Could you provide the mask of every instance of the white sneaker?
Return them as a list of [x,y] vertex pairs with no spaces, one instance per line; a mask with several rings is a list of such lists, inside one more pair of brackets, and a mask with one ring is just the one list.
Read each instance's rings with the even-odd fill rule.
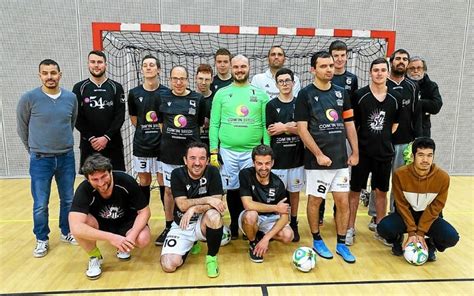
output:
[[375,218],[376,217],[372,217],[372,218],[369,223],[368,226],[369,230],[374,232],[376,229],[377,223],[376,225]]
[[36,246],[33,252],[33,256],[36,258],[40,258],[46,256],[48,252],[49,246],[49,241],[47,240],[43,241],[41,240],[37,240],[36,242]]
[[90,257],[89,259],[88,268],[86,272],[86,276],[91,280],[93,280],[98,279],[101,275],[102,271],[101,270],[101,266],[103,259],[104,258]]
[[354,244],[355,234],[356,236],[355,229],[353,228],[349,228],[346,233],[345,241],[345,245],[350,246],[352,246]]
[[63,242],[73,244],[71,245],[75,245],[77,246],[78,244],[74,237],[70,232],[69,234],[65,235],[61,234],[60,236],[60,240]]
[[378,240],[384,244],[384,245],[389,247],[393,247],[393,244],[387,242],[383,237],[379,235],[376,229],[375,228],[374,238]]
[[123,260],[128,260],[132,257],[131,256],[130,252],[122,252],[118,250],[117,249],[116,255],[118,259]]

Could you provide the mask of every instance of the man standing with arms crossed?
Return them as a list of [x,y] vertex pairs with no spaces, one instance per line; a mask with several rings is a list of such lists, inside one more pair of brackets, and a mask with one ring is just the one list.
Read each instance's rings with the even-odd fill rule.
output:
[[297,216],[299,205],[299,195],[304,183],[304,146],[298,135],[296,122],[294,120],[294,115],[296,99],[293,96],[292,90],[294,82],[294,75],[292,71],[286,68],[279,69],[275,76],[278,88],[280,92],[278,96],[266,104],[266,116],[267,130],[271,138],[271,145],[275,155],[274,165],[272,170],[283,182],[289,193],[291,209],[290,225],[294,233],[293,241],[297,243],[300,239],[298,228]]
[[74,193],[75,167],[73,130],[77,115],[77,100],[74,94],[60,87],[59,83],[62,76],[58,63],[50,59],[45,59],[39,63],[39,77],[43,85],[22,95],[17,107],[17,131],[25,147],[30,155],[30,161],[31,191],[33,199],[33,218],[34,226],[33,231],[36,237],[36,246],[32,255],[37,258],[47,255],[49,247],[49,220],[48,207],[50,195],[52,178],[55,177],[60,199],[59,224],[61,231],[60,241],[78,245],[70,231],[68,217]]
[[[284,51],[282,47],[278,45],[272,46],[268,53],[268,61],[269,67],[266,72],[255,75],[252,79],[251,84],[254,86],[266,91],[270,98],[273,98],[279,95],[279,90],[276,84],[275,79],[275,75],[277,71],[283,67],[286,60],[286,56]],[[294,74],[293,96],[296,97],[301,87],[299,78]]]
[[222,158],[223,162],[221,173],[223,186],[227,191],[227,202],[231,218],[230,227],[233,239],[238,239],[238,217],[243,208],[239,192],[239,181],[238,177],[240,170],[252,166],[251,152],[253,148],[263,142],[268,145],[270,141],[269,136],[266,130],[265,106],[269,99],[267,94],[262,90],[250,85],[248,81],[250,68],[248,58],[242,55],[236,55],[231,62],[232,74],[234,82],[229,86],[219,90],[214,97],[211,112],[210,130],[209,131],[211,158],[211,164],[217,167],[221,166],[218,153]]
[[120,130],[123,124],[125,117],[125,101],[123,87],[119,83],[107,78],[106,71],[107,63],[105,54],[100,51],[91,51],[88,56],[88,66],[91,77],[75,84],[73,90],[77,97],[79,109],[76,123],[76,127],[81,134],[80,147],[81,152],[80,159],[80,168],[83,165],[86,158],[94,153],[99,153],[111,159],[112,164],[115,170],[125,171],[123,144],[122,138]]
[[[355,263],[355,258],[345,244],[346,233],[349,216],[349,172],[348,165],[357,165],[359,156],[356,131],[353,119],[353,114],[348,93],[343,89],[330,83],[334,73],[334,62],[332,57],[328,52],[322,51],[314,54],[311,58],[311,66],[315,76],[314,82],[300,91],[296,103],[295,118],[298,128],[298,132],[305,146],[306,191],[308,195],[307,214],[309,224],[313,239],[313,247],[320,257],[331,260],[333,256],[322,239],[319,230],[319,209],[322,199],[326,198],[327,193],[331,191],[337,208],[336,217],[337,242],[336,251],[347,263]],[[346,151],[346,136],[352,148],[352,154],[348,157]]]

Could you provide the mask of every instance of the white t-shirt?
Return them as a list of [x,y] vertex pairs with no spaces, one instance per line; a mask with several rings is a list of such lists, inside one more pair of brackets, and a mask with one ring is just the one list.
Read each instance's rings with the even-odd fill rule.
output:
[[[277,88],[275,79],[272,75],[269,68],[266,72],[257,74],[252,78],[251,83],[254,86],[266,91],[270,98],[274,98],[274,97],[278,96],[279,92],[278,88]],[[294,80],[295,82],[293,86],[293,96],[296,97],[301,88],[300,79],[295,75]]]

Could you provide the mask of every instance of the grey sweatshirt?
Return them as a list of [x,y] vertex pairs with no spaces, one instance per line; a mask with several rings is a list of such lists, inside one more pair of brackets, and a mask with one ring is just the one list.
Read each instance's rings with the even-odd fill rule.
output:
[[47,95],[38,87],[26,93],[21,97],[17,107],[17,131],[28,152],[32,152],[52,155],[65,153],[73,149],[74,140],[73,137],[73,131],[77,115],[77,109],[78,109],[76,96],[71,92],[61,88],[61,94],[56,100]]

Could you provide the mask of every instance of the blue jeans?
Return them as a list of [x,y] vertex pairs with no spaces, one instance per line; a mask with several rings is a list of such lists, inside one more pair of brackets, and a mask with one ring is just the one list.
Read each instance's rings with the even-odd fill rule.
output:
[[33,216],[34,226],[33,231],[37,240],[48,240],[48,235],[50,231],[48,224],[48,218],[49,216],[48,207],[51,189],[51,182],[54,175],[59,193],[60,203],[59,225],[62,234],[66,235],[70,232],[68,220],[69,211],[72,203],[74,191],[75,171],[75,159],[73,149],[65,154],[54,156],[47,156],[32,152],[30,154],[30,163],[31,191],[33,199]]

